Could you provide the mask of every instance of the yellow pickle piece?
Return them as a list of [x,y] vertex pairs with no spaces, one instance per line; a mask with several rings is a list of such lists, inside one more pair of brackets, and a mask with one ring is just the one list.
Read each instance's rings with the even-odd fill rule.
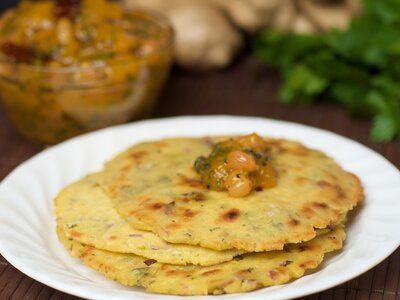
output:
[[201,156],[197,158],[194,164],[195,169],[201,176],[202,184],[208,189],[219,191],[227,190],[229,195],[233,197],[242,197],[250,194],[252,190],[259,190],[271,188],[277,185],[277,176],[269,152],[268,144],[259,136],[254,133],[249,135],[225,141],[215,144],[209,156],[205,157]]

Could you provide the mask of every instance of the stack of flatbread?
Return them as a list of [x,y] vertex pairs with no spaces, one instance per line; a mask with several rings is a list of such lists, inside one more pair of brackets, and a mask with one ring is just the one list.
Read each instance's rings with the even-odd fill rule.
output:
[[248,196],[239,198],[229,197],[228,193],[206,189],[193,167],[195,158],[209,155],[213,144],[222,138],[177,138],[137,144],[106,163],[102,171],[88,176],[64,188],[56,198],[57,232],[60,240],[73,256],[80,258],[86,265],[125,285],[142,286],[152,292],[180,295],[199,295],[243,292],[284,283],[304,275],[307,270],[316,268],[322,261],[325,253],[340,249],[345,239],[344,224],[347,213],[363,199],[363,189],[357,177],[345,171],[332,159],[321,152],[307,148],[298,143],[279,139],[266,139],[271,149],[271,157],[278,175],[277,184],[274,188],[251,192]]

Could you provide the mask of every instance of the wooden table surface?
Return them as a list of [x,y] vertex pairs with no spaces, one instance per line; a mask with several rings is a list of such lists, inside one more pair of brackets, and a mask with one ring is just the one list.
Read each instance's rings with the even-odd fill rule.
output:
[[[223,71],[205,74],[197,74],[175,69],[160,98],[159,103],[154,112],[153,117],[164,117],[182,115],[226,114],[264,117],[297,122],[329,130],[353,139],[382,154],[398,168],[400,168],[400,140],[386,144],[374,144],[369,139],[370,121],[366,119],[354,119],[349,117],[343,108],[325,103],[312,106],[286,106],[279,103],[276,94],[280,81],[278,73],[258,63],[249,57],[244,56],[228,69]],[[380,299],[389,300],[400,299],[400,249],[397,249],[392,255],[373,269],[355,279],[329,290],[302,299]],[[7,299],[80,299],[73,296],[62,293],[44,285],[28,277],[16,269],[0,256],[0,300]],[[41,148],[25,140],[18,135],[6,117],[4,110],[0,107],[0,180],[22,162],[39,152]]]

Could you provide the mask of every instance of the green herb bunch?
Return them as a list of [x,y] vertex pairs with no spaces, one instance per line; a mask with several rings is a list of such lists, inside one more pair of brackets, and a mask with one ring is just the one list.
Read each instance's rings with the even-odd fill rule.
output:
[[273,32],[265,32],[256,38],[253,45],[254,53],[261,61],[276,67],[281,71],[283,78],[283,83],[280,89],[280,100],[285,103],[310,103],[323,99],[344,104],[352,115],[373,116],[373,126],[370,138],[377,142],[388,142],[393,139],[400,138],[400,0],[363,0],[363,14],[354,20],[348,29],[342,32],[336,31],[319,35],[303,35]]

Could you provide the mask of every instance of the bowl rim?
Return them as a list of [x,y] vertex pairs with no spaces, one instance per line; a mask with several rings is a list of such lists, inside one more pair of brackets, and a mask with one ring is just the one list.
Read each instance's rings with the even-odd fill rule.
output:
[[[166,38],[163,38],[160,46],[156,50],[144,55],[132,53],[131,59],[122,59],[111,64],[108,63],[108,59],[102,60],[106,63],[96,63],[96,60],[89,61],[92,65],[83,67],[81,66],[70,66],[60,67],[35,65],[12,61],[8,60],[6,55],[5,55],[0,52],[0,65],[14,67],[27,71],[41,73],[72,73],[84,70],[86,71],[91,70],[101,69],[105,67],[111,67],[125,64],[134,60],[143,61],[147,58],[162,52],[172,47],[174,39],[175,33],[170,21],[166,16],[153,10],[143,9],[128,9],[123,7],[124,14],[133,15],[140,15],[150,19],[150,21],[159,26],[167,33]],[[3,73],[1,77],[4,77]]]

